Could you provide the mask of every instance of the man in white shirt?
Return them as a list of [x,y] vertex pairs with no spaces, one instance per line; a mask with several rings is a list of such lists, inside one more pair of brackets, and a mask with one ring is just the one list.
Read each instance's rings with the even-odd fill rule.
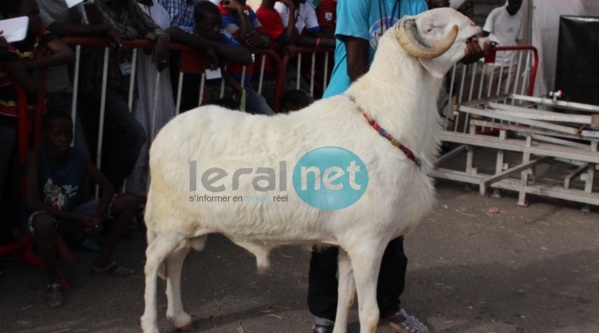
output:
[[[522,39],[522,29],[523,21],[520,9],[523,0],[508,0],[508,5],[493,9],[487,18],[483,30],[483,37],[489,37],[490,42],[494,42],[501,46],[508,46],[517,45],[517,40]],[[516,64],[513,51],[498,51],[496,54],[495,63],[485,67],[485,80],[488,88],[490,84],[495,87],[501,76],[501,88],[500,93],[509,93],[515,76]]]
[[[311,2],[307,2],[306,0],[294,0],[296,10],[295,12],[296,18],[295,27],[300,35],[305,28],[307,32],[314,32],[320,30],[314,8]],[[277,2],[275,5],[275,9],[278,11],[282,21],[285,27],[286,27],[288,20],[289,13],[289,9],[281,2]]]

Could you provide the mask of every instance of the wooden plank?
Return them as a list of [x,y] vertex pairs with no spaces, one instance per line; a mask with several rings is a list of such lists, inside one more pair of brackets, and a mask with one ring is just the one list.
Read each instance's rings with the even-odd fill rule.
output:
[[535,160],[529,161],[525,163],[518,165],[498,174],[485,178],[480,184],[481,186],[480,191],[483,196],[486,192],[486,188],[490,185],[507,178],[513,174],[528,169],[537,164],[541,162],[545,161],[549,159],[549,157],[545,157]]
[[570,189],[571,180],[586,171],[586,170],[589,166],[589,163],[585,163],[571,173],[565,176],[564,181],[564,188],[569,189]]
[[599,163],[599,154],[590,152],[592,150],[586,150],[552,144],[534,142],[536,143],[532,146],[528,148],[523,140],[509,139],[502,141],[495,137],[480,135],[475,135],[451,132],[446,131],[442,131],[440,139],[444,141],[474,146],[506,150],[544,156],[569,159],[593,163]]
[[436,168],[442,163],[458,155],[462,152],[466,150],[466,146],[465,145],[461,145],[447,153],[439,157],[433,164],[434,168]]
[[588,115],[567,114],[555,112],[538,110],[511,106],[497,103],[488,103],[487,105],[492,108],[497,112],[527,119],[545,121],[549,121],[573,123],[591,125],[592,123],[592,117]]
[[495,101],[504,100],[510,97],[510,95],[506,94],[502,95],[500,95],[492,97],[487,97],[468,101],[459,103],[457,106],[470,106],[482,104]]
[[577,110],[595,112],[599,112],[599,106],[587,104],[565,101],[557,100],[554,103],[553,99],[542,97],[534,97],[523,95],[514,94],[516,95],[511,96],[515,99],[517,99],[537,103],[545,106],[558,107],[564,108],[572,110]]
[[524,119],[520,117],[516,116],[512,116],[499,112],[484,110],[466,106],[460,106],[459,109],[460,111],[485,117],[504,120],[517,123],[536,127],[543,128],[574,135],[580,135],[581,130],[577,128],[560,125],[552,124],[539,121]]
[[[518,182],[521,180],[505,179],[493,184],[492,188],[495,188],[519,192],[523,191],[529,194],[542,196],[595,205],[599,205],[599,193],[587,193],[581,190],[573,189],[567,189],[560,187],[537,185],[531,185],[523,186]],[[433,176],[437,178],[445,179],[473,184],[477,184],[483,177],[479,175],[469,175],[463,172],[445,169],[438,169],[433,171]]]
[[518,191],[523,191],[530,194],[554,198],[595,205],[599,205],[599,193],[587,193],[581,190],[571,189],[565,189],[561,187],[556,187],[536,185],[521,186],[518,180],[506,179],[492,185],[496,188]]
[[[470,124],[482,127],[487,127],[500,129],[504,129],[520,133],[526,133],[543,135],[574,139],[579,140],[581,136],[575,135],[567,134],[550,130],[543,129],[526,126],[523,126],[515,124],[494,122],[486,120],[473,119],[470,120]],[[599,141],[599,138],[585,138],[585,140],[592,141]]]

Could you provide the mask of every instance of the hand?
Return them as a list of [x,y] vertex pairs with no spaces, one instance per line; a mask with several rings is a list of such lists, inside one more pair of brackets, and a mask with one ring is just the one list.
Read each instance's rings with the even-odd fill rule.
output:
[[280,2],[281,2],[286,6],[287,6],[289,10],[295,10],[295,6],[293,0],[280,0]]
[[298,53],[297,47],[294,45],[287,45],[285,48],[285,54],[288,54],[291,58],[295,58]]
[[115,43],[114,41],[110,41],[110,46],[116,50],[119,61],[123,62],[124,61],[130,61],[131,57],[131,50],[125,45],[121,43]]
[[95,234],[99,233],[102,229],[102,225],[101,221],[98,217],[92,216],[82,216],[80,219],[80,223],[84,229],[85,233],[88,234]]
[[269,44],[267,39],[264,35],[254,32],[250,33],[246,35],[245,43],[247,47],[252,48],[267,48]]
[[124,45],[117,31],[112,26],[107,33],[107,37],[109,44],[110,45],[117,50],[117,53],[121,61],[130,59],[130,55],[131,53],[129,49]]
[[236,0],[223,0],[221,5],[232,13],[238,12],[242,12],[245,8],[245,7],[240,1]]
[[8,45],[9,45],[7,41],[4,37],[3,35],[3,31],[1,29],[0,32],[0,51],[7,51],[8,49]]
[[156,67],[159,72],[161,72],[168,67],[169,63],[168,40],[165,36],[159,36],[155,42],[152,60],[156,63]]
[[206,58],[206,62],[207,68],[211,69],[212,70],[216,70],[219,66],[219,60],[217,55],[213,47],[209,46],[211,47],[206,48],[205,52]]
[[106,35],[110,43],[117,46],[122,44],[122,41],[117,30],[114,27],[110,26]]
[[489,53],[490,47],[488,41],[484,41],[481,46],[478,37],[473,37],[467,41],[466,46],[465,55],[460,62],[464,64],[470,64],[475,62],[484,57]]
[[33,56],[33,60],[37,60],[40,59],[45,58],[48,53],[47,47],[41,46],[36,50],[36,51]]

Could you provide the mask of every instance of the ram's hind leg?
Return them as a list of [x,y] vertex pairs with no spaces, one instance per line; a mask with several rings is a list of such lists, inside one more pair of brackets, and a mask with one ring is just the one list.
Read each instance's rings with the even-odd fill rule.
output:
[[360,333],[372,333],[376,331],[379,318],[379,310],[376,297],[378,276],[384,250],[387,243],[383,241],[376,243],[364,244],[359,248],[349,254],[350,259],[356,286],[359,308]]
[[339,248],[338,263],[338,279],[339,283],[338,290],[338,303],[335,322],[334,333],[345,333],[347,330],[347,325],[349,309],[353,304],[355,296],[355,289],[354,278],[352,272],[351,263],[347,252],[341,248]]
[[165,262],[166,266],[166,292],[168,304],[166,314],[167,319],[173,320],[176,327],[182,330],[186,331],[192,328],[191,324],[192,320],[191,316],[184,311],[181,296],[181,275],[183,263],[186,256],[189,252],[191,248],[189,241],[185,240],[167,257]]
[[157,235],[149,245],[146,250],[145,281],[146,284],[144,297],[145,301],[145,306],[144,313],[140,319],[143,333],[155,333],[160,332],[157,325],[156,306],[156,296],[157,274],[159,266],[167,257],[184,239],[183,235],[176,233],[171,233],[163,235]]

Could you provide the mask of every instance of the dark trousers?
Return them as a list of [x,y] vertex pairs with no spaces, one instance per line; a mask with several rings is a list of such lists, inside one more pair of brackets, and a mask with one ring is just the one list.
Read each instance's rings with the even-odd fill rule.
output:
[[[319,252],[313,251],[310,265],[308,299],[308,306],[311,313],[317,317],[335,321],[338,296],[338,282],[336,277],[338,249],[334,246]],[[381,318],[389,317],[400,310],[400,296],[404,289],[407,264],[407,258],[404,253],[402,236],[391,241],[385,250],[378,279],[377,292],[377,301],[379,306]]]
[[12,235],[12,229],[18,220],[20,207],[18,199],[19,198],[18,185],[19,180],[17,142],[17,134],[16,123],[11,125],[0,123],[0,244],[13,240]]
[[[147,139],[143,126],[135,119],[128,106],[127,97],[116,91],[109,88],[106,95],[106,101],[104,131],[102,150],[101,170],[115,187],[117,193],[124,181],[131,173],[138,157],[141,148]],[[96,163],[95,158],[97,150],[99,118],[100,94],[80,94],[81,107],[79,110],[85,130],[86,136],[85,138],[88,144],[91,157]]]
[[[181,89],[181,96],[180,111],[181,113],[195,108],[199,106],[199,89],[201,82],[201,73],[184,73]],[[179,81],[181,58],[181,53],[178,51],[170,51],[169,55],[170,59],[169,68],[174,101],[175,105],[179,86]]]

